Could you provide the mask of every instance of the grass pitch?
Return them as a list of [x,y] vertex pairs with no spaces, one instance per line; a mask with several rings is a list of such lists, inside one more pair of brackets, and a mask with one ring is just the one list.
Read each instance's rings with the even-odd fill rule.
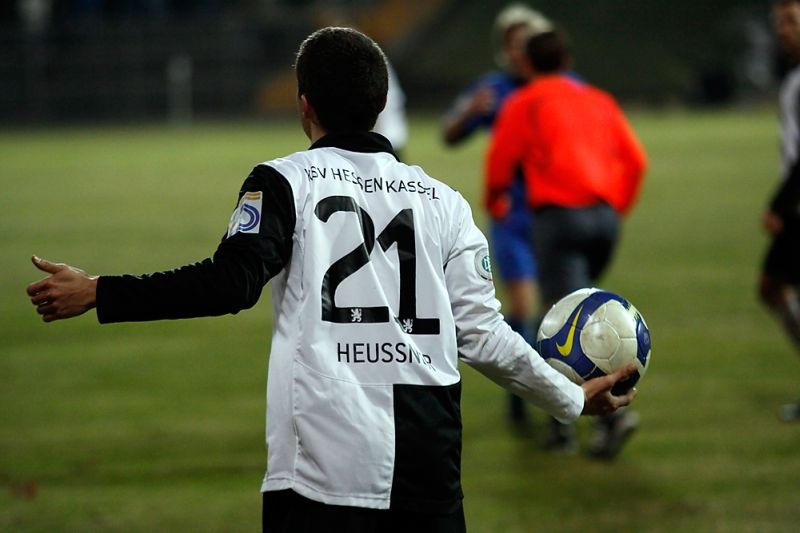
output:
[[[255,308],[235,316],[184,321],[98,326],[93,314],[48,326],[39,321],[23,292],[26,284],[40,277],[27,260],[31,254],[72,263],[94,273],[150,272],[206,257],[224,232],[240,184],[253,164],[308,145],[295,122],[258,124],[201,124],[189,129],[152,127],[0,132],[0,232],[2,243],[0,362],[0,531],[157,531],[238,532],[260,530],[260,482],[264,469],[264,394],[270,326],[269,290]],[[777,180],[777,129],[770,109],[705,113],[635,113],[632,118],[650,157],[650,168],[639,205],[627,221],[617,256],[601,285],[629,297],[644,315],[653,334],[653,359],[635,406],[642,416],[642,427],[614,464],[595,463],[582,456],[553,456],[538,449],[545,417],[536,411],[528,432],[512,432],[504,420],[505,394],[465,366],[463,471],[468,528],[473,532],[591,531],[792,531],[800,521],[800,424],[781,424],[775,415],[779,404],[799,397],[800,361],[776,324],[755,302],[755,282],[766,241],[759,229],[760,213]],[[473,203],[478,220],[484,222],[478,202],[484,140],[478,139],[455,151],[442,148],[434,119],[417,117],[405,158],[461,190]],[[589,420],[577,425],[584,444],[589,436]]]

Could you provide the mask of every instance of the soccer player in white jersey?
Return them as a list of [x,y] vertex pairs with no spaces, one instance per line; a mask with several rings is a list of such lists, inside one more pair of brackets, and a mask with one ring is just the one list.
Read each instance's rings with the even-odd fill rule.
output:
[[263,527],[265,531],[446,532],[465,531],[460,474],[461,428],[459,359],[564,421],[573,421],[581,414],[605,414],[631,402],[635,392],[613,397],[609,388],[632,372],[632,367],[578,386],[550,368],[524,340],[503,321],[493,287],[486,239],[474,224],[469,206],[460,194],[417,167],[398,162],[387,139],[370,131],[386,99],[387,74],[383,52],[371,39],[352,29],[326,28],[313,33],[301,44],[296,61],[300,122],[312,143],[310,149],[257,165],[245,181],[224,238],[211,258],[173,270],[138,276],[90,276],[76,268],[33,257],[34,264],[50,276],[27,287],[31,301],[46,322],[75,316],[95,307],[100,323],[220,315],[253,306],[269,279],[273,290],[274,320],[267,392],[268,470],[263,482]]
[[[771,197],[762,217],[762,225],[770,237],[770,243],[763,262],[759,286],[760,300],[780,320],[789,339],[796,349],[800,350],[800,0],[776,0],[773,5],[772,11],[774,27],[788,69],[781,83],[779,99],[781,135],[781,180]],[[786,421],[800,421],[800,400],[781,406],[780,417]]]

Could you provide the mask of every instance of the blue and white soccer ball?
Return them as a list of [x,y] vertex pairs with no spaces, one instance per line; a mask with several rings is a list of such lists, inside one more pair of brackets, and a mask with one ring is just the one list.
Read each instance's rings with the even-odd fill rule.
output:
[[609,374],[631,362],[635,363],[637,372],[627,379],[617,383],[612,390],[612,394],[621,394],[635,385],[648,369],[651,355],[651,340],[648,328],[642,316],[632,304],[617,294],[596,288],[584,288],[573,292],[560,300],[549,310],[543,319],[537,337],[537,351],[550,365],[579,385],[589,379]]

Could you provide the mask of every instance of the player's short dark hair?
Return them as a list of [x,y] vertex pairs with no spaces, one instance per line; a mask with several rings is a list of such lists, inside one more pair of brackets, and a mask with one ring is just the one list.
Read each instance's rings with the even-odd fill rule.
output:
[[299,48],[295,64],[299,95],[304,95],[315,110],[322,127],[329,132],[358,131],[368,131],[372,129],[379,114],[385,105],[388,86],[388,74],[385,56],[379,46],[367,36],[351,28],[327,27],[313,33],[303,41]]
[[568,66],[570,55],[569,47],[566,36],[560,31],[556,30],[540,33],[532,36],[527,42],[526,51],[529,61],[537,73],[544,74],[556,72]]

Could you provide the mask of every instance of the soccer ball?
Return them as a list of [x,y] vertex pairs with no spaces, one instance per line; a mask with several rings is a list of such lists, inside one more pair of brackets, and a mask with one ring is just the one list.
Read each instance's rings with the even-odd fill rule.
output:
[[537,351],[550,365],[579,385],[589,379],[609,374],[632,361],[638,370],[626,380],[618,382],[612,390],[612,394],[622,394],[634,386],[645,373],[649,365],[651,354],[651,340],[648,328],[642,316],[632,304],[617,294],[596,288],[583,288],[575,291],[559,300],[547,313],[543,319],[537,337]]

